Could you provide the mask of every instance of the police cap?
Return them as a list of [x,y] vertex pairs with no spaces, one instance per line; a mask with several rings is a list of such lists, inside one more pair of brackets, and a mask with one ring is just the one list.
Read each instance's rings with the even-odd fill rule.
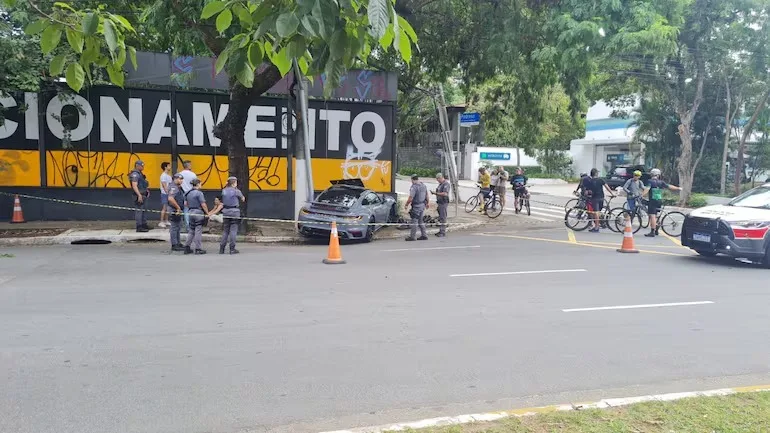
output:
[[183,179],[184,177],[181,173],[177,173],[173,175],[173,178],[176,178]]

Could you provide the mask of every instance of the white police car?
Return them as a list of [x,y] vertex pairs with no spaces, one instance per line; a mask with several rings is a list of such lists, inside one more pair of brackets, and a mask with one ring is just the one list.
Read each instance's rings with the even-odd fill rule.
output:
[[770,269],[770,183],[766,183],[735,198],[726,205],[708,206],[694,210],[686,217],[681,237],[681,243],[704,256],[712,256],[722,254],[736,258],[743,258],[758,262]]

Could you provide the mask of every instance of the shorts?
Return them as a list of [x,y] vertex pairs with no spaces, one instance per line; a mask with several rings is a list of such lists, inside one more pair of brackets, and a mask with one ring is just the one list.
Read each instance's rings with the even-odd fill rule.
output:
[[496,194],[503,196],[506,194],[506,189],[505,185],[499,185],[494,187]]
[[593,198],[593,197],[588,200],[589,210],[589,211],[598,212],[602,211],[604,207],[604,201],[603,197],[601,198]]
[[160,196],[162,206],[168,206],[168,194],[163,194],[163,192]]
[[518,198],[519,197],[523,195],[526,196],[527,192],[526,188],[524,187],[514,187],[514,196]]
[[648,214],[651,215],[655,215],[660,212],[660,211],[663,206],[663,205],[662,201],[650,200],[649,200],[647,204],[648,209],[647,210]]

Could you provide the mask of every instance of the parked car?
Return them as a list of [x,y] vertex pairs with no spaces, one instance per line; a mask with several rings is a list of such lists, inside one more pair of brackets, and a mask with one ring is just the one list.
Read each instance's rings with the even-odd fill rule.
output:
[[298,228],[301,235],[307,237],[329,237],[332,221],[336,222],[340,239],[347,240],[362,240],[369,242],[373,239],[374,233],[382,227],[384,223],[396,222],[398,216],[396,200],[392,197],[377,193],[365,187],[361,179],[333,180],[332,185],[324,191],[312,202],[300,210]]
[[606,181],[607,184],[610,188],[615,189],[624,185],[627,180],[633,178],[633,172],[637,170],[641,171],[642,175],[641,179],[643,183],[647,184],[650,178],[650,174],[643,165],[620,165],[613,168],[607,176]]
[[694,210],[686,217],[681,236],[681,243],[704,256],[713,256],[721,254],[736,258],[743,258],[758,262],[770,269],[770,183],[766,183],[735,198],[726,205],[708,206]]

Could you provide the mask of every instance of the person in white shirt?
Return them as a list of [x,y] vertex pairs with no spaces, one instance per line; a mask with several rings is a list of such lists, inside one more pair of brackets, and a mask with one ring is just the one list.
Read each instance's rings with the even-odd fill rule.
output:
[[161,164],[162,173],[160,177],[160,187],[161,207],[160,222],[157,226],[163,228],[169,227],[167,210],[168,208],[168,193],[169,187],[173,180],[170,174],[171,172],[171,165],[168,161]]
[[[187,160],[183,162],[183,169],[180,173],[183,177],[183,181],[181,186],[183,191],[185,195],[193,188],[191,183],[193,179],[197,179],[197,175],[192,171],[192,166],[191,161]],[[189,228],[190,217],[189,216],[189,209],[185,200],[184,215],[186,228]]]

